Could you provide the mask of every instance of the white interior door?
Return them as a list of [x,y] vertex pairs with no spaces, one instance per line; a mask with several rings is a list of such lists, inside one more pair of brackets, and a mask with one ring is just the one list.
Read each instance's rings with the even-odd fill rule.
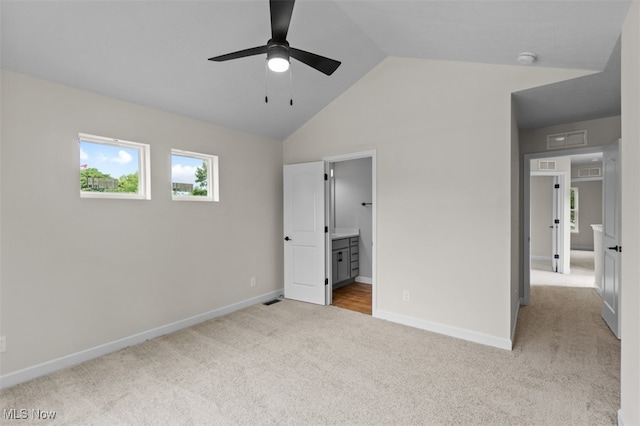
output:
[[561,193],[559,180],[559,176],[553,176],[552,187],[552,222],[550,226],[552,230],[552,269],[555,273],[560,272],[561,261],[560,263],[560,238],[562,234],[560,227],[561,225]]
[[618,157],[618,141],[604,149],[603,156],[603,261],[602,296],[603,300],[602,317],[616,336],[620,339],[620,256],[622,249],[620,242],[621,231],[620,214],[620,163]]
[[283,196],[284,206],[284,297],[291,299],[323,305],[325,304],[325,194],[324,161],[317,162],[285,165],[283,170],[284,182],[284,192]]

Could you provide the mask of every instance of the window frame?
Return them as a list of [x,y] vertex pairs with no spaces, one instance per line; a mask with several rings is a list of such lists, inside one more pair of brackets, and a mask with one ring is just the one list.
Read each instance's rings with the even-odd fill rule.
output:
[[174,201],[187,201],[210,202],[219,202],[219,158],[215,155],[196,152],[183,150],[182,149],[172,148],[170,154],[170,165],[173,166],[173,155],[184,157],[196,158],[207,162],[207,196],[181,195],[175,195],[173,192],[173,174],[171,171],[170,182],[170,189],[173,202]]
[[79,133],[78,138],[78,159],[80,156],[80,143],[83,141],[90,143],[134,149],[138,151],[138,193],[101,192],[83,191],[80,187],[80,198],[87,198],[118,199],[146,200],[151,200],[151,194],[150,157],[150,145],[126,140],[100,136],[83,133]]

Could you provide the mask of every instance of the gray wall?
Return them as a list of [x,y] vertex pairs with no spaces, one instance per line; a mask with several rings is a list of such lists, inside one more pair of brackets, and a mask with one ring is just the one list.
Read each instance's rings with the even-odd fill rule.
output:
[[[282,212],[282,143],[233,131],[202,122],[2,70],[1,189],[2,196],[1,333],[7,336],[7,352],[0,355],[3,374],[87,349],[275,291],[283,287]],[[78,133],[82,132],[151,144],[151,200],[80,199]],[[220,203],[171,201],[170,148],[219,155],[220,167]],[[257,287],[250,287],[250,277],[257,277]]]
[[335,217],[335,228],[360,228],[359,264],[360,276],[371,279],[372,275],[372,206],[362,206],[362,202],[372,202],[372,158],[362,158],[334,163]]

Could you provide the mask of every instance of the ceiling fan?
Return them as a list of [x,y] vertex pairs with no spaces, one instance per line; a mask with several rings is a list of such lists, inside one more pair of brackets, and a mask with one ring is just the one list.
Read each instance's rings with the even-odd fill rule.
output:
[[290,60],[291,57],[327,75],[331,75],[339,66],[341,62],[312,53],[291,47],[286,39],[289,27],[295,0],[270,0],[271,26],[272,36],[266,45],[251,48],[230,53],[210,58],[208,60],[219,62],[251,56],[267,53],[267,64],[269,69],[275,72],[283,72],[289,70]]

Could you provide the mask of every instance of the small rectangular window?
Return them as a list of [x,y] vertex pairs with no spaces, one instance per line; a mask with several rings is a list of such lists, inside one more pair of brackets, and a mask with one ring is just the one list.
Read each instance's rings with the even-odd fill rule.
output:
[[129,141],[84,134],[79,134],[80,167],[80,195],[84,198],[103,198],[150,199],[150,178],[149,173],[150,145]]
[[579,215],[578,217],[579,210],[578,205],[579,207],[579,192],[577,187],[570,187],[570,228],[572,233],[579,233]]
[[213,155],[185,151],[176,149],[171,149],[171,188],[173,200],[206,201],[219,201],[218,166],[218,157]]

